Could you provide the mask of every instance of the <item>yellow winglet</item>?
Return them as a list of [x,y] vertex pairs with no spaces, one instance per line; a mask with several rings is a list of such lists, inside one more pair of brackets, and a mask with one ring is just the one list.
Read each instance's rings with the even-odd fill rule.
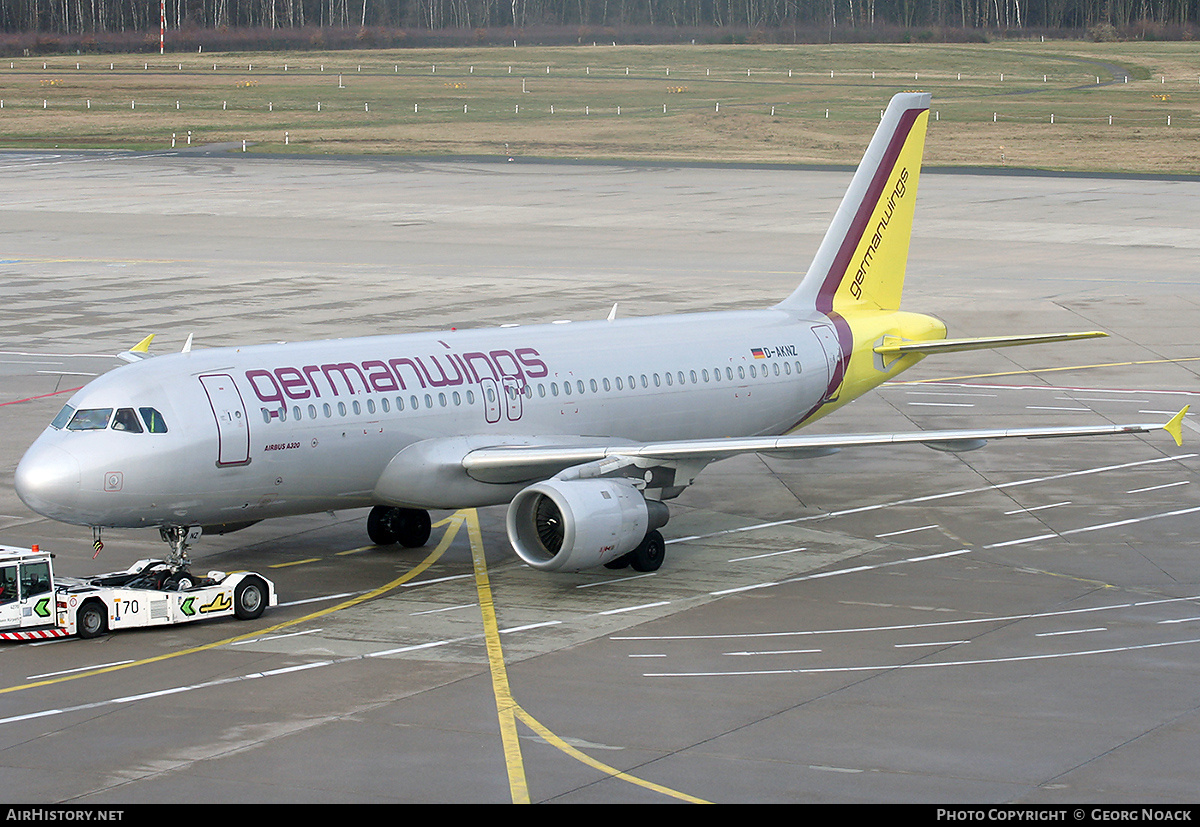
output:
[[1167,423],[1163,427],[1173,438],[1178,446],[1182,446],[1182,422],[1190,407],[1190,405],[1184,407]]
[[150,345],[156,334],[150,334],[130,349],[130,352],[141,353],[148,353]]

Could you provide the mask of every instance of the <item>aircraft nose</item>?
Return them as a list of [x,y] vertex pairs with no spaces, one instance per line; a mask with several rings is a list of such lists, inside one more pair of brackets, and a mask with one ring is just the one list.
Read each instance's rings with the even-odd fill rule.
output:
[[55,519],[64,519],[72,512],[80,494],[80,466],[76,458],[69,452],[53,445],[35,443],[24,455],[17,467],[14,479],[16,493],[28,507],[42,515]]

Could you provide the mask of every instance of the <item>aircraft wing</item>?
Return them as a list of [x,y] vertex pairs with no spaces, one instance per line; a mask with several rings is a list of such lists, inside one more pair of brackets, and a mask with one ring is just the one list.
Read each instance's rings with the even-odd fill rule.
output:
[[570,468],[599,462],[595,475],[607,475],[603,463],[610,460],[613,473],[628,467],[647,468],[662,465],[689,465],[697,470],[710,462],[745,453],[759,453],[790,458],[802,458],[825,455],[850,447],[920,444],[939,450],[955,452],[976,449],[995,439],[1024,438],[1030,439],[1135,434],[1166,430],[1178,445],[1182,444],[1182,421],[1189,408],[1185,407],[1166,423],[1016,428],[1012,429],[957,429],[875,434],[824,435],[794,435],[688,440],[604,446],[519,445],[486,447],[471,450],[463,457],[462,465],[471,477],[482,482],[510,483],[547,478]]

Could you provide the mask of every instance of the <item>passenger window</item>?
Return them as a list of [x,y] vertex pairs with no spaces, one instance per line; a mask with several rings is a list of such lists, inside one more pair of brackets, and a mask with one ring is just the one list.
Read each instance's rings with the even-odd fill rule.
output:
[[68,430],[91,430],[106,429],[113,409],[109,408],[101,408],[99,409],[82,409],[75,412],[67,426]]
[[141,407],[139,410],[149,433],[166,433],[168,429],[160,412],[156,409],[152,407]]
[[54,429],[61,429],[67,425],[74,413],[74,409],[70,405],[65,405],[55,417],[50,424]]
[[142,433],[143,429],[135,413],[132,408],[123,408],[117,410],[110,427],[114,430],[135,433]]

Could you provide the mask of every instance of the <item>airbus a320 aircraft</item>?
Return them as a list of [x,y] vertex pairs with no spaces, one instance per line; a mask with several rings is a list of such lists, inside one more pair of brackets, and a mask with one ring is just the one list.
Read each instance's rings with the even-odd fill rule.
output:
[[15,488],[28,507],[50,518],[91,527],[159,527],[177,565],[186,561],[186,546],[204,531],[231,531],[266,518],[370,506],[367,530],[374,543],[423,546],[431,534],[428,510],[508,504],[507,533],[519,557],[536,569],[572,571],[604,565],[654,571],[663,561],[667,501],[679,495],[708,463],[746,451],[800,458],[827,454],[848,446],[920,443],[943,450],[970,450],[996,438],[1127,434],[1166,429],[1179,443],[1183,410],[1168,423],[825,436],[792,435],[933,353],[1091,337],[1099,332],[948,340],[944,324],[932,317],[899,310],[931,96],[908,92],[893,97],[806,275],[791,295],[768,309],[252,346],[193,350],[148,358],[148,340],[126,354],[129,362],[79,389],[25,454],[16,471]]

